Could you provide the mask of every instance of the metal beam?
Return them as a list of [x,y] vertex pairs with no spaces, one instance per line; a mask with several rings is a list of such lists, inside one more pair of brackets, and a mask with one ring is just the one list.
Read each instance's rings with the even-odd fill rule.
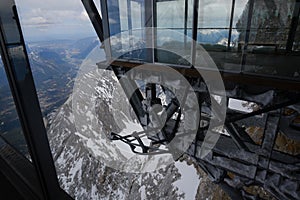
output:
[[230,135],[234,142],[238,147],[240,149],[242,149],[246,151],[249,151],[248,147],[245,144],[241,139],[239,136],[238,132],[235,126],[233,125],[235,124],[230,123],[226,123],[226,128],[227,128]]
[[43,191],[44,199],[61,199],[62,191],[59,185],[55,168],[42,116],[30,66],[23,37],[15,3],[13,0],[0,1],[0,41],[1,55],[11,90],[22,127],[29,149],[34,167],[35,167],[40,184]]
[[103,22],[102,20],[103,26],[103,31],[104,41],[104,45],[106,56],[106,58],[109,62],[112,58],[112,55],[110,41],[110,33],[109,18],[108,13],[107,0],[100,0],[100,4],[102,16]]
[[[154,61],[154,50],[155,44],[154,34],[155,34],[153,29],[154,25],[154,10],[155,4],[154,6],[154,1],[147,0],[143,0],[145,1],[142,1],[141,6],[142,13],[144,13],[144,17],[142,17],[142,21],[144,18],[144,27],[141,27],[142,29],[145,28],[144,30],[145,32],[145,41],[147,45],[145,46],[149,47],[146,49],[146,56],[145,61],[151,63],[155,62]],[[142,22],[142,26],[143,26],[143,20]]]
[[247,24],[245,38],[244,46],[242,54],[242,58],[241,65],[242,63],[241,69],[241,73],[243,73],[246,62],[247,54],[248,45],[250,36],[251,29],[251,25],[253,12],[254,4],[254,0],[249,0],[248,14],[247,19]]
[[[295,80],[284,79],[283,77],[277,77],[267,76],[263,74],[248,74],[244,73],[243,75],[232,72],[226,72],[221,70],[221,75],[224,82],[231,83],[238,85],[258,86],[262,87],[266,87],[270,89],[277,89],[289,91],[296,92],[300,91],[300,82],[295,79]],[[204,73],[209,73],[211,78],[220,72],[208,69],[201,69],[199,68],[195,69],[187,68],[187,66],[178,65],[174,65],[168,64],[168,65],[176,70],[183,75],[189,77],[195,78],[199,78],[200,76],[199,72],[196,70],[200,70]],[[110,65],[117,66],[121,66],[127,68],[131,68],[138,67],[141,63],[136,62],[124,61],[119,60],[117,61],[113,61]],[[154,67],[158,64],[152,64]]]
[[184,44],[185,50],[187,46],[186,47],[187,43],[187,34],[188,22],[187,24],[188,18],[188,1],[190,0],[185,0],[185,7],[184,16],[185,14],[184,19]]
[[196,57],[196,50],[197,40],[197,36],[198,18],[199,4],[199,0],[194,0],[193,13],[193,19],[192,36],[192,40],[193,38],[191,50],[192,62],[192,67],[196,66],[195,65]]
[[103,42],[104,41],[103,28],[102,20],[95,5],[93,0],[82,0],[82,2],[85,8],[92,23],[97,34],[97,35],[101,42]]
[[[132,13],[131,8],[131,0],[127,0],[127,13],[128,29],[129,35],[130,39],[129,37],[129,42],[130,48],[133,48],[133,40],[131,38],[133,34],[132,33],[132,20],[131,11]],[[130,53],[132,53],[131,51]]]
[[235,0],[232,0],[232,6],[231,10],[230,25],[229,30],[228,41],[227,50],[229,50],[232,48],[230,47],[232,35],[233,22],[234,14],[235,4]]
[[[269,167],[271,158],[275,143],[278,133],[280,120],[282,112],[280,111],[283,109],[278,109],[272,113],[268,113],[268,115],[265,124],[263,139],[261,147],[262,148],[260,152],[259,153],[259,157],[258,164],[264,168],[268,169]],[[262,178],[266,178],[267,174],[264,174],[266,175]]]

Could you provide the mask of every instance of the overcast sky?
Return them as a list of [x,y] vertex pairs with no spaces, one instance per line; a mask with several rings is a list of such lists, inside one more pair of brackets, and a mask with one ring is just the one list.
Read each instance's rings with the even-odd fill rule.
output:
[[[76,39],[96,35],[80,0],[15,0],[20,16],[25,39],[29,41],[36,40],[63,39]],[[232,0],[201,0],[200,5],[199,26],[208,27],[213,25],[222,26],[228,25],[230,13],[230,4]],[[171,27],[172,27],[172,19],[174,22],[174,12],[177,15],[183,15],[183,0],[179,0],[177,4],[175,2],[171,3],[167,2],[163,3],[162,2],[158,12],[164,15],[160,17],[166,21],[161,23]],[[249,0],[238,0],[236,3],[236,13],[235,18],[238,18],[244,8],[246,3]],[[127,15],[126,11],[121,12],[121,18],[123,13]],[[99,0],[94,1],[99,5]],[[120,0],[123,5],[124,0]],[[191,6],[190,7],[190,13],[192,13]],[[132,10],[136,9],[135,5]],[[193,3],[190,0],[190,5]]]
[[81,38],[96,35],[80,0],[15,0],[21,21],[25,39],[29,40],[38,40],[61,39],[66,39]]

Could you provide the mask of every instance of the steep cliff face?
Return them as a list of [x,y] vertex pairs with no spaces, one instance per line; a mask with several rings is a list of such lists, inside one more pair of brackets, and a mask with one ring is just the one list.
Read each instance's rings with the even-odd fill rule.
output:
[[[273,44],[277,44],[284,47],[288,37],[289,29],[293,13],[295,2],[294,0],[288,0],[284,1],[280,0],[255,0],[254,4],[251,23],[251,28],[249,41],[250,43]],[[238,33],[240,31],[239,41],[244,41],[247,26],[249,7],[250,2],[248,2],[237,24]]]

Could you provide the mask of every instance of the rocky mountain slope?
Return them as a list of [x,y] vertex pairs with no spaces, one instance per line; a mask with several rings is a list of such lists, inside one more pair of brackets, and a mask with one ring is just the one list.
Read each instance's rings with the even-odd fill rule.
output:
[[[251,43],[278,44],[284,46],[287,40],[290,25],[293,13],[294,5],[295,1],[291,0],[284,1],[278,0],[265,0],[263,1],[255,1],[253,9],[251,24],[251,28],[249,42]],[[249,6],[249,0],[237,24],[237,29],[240,33],[239,37],[239,41],[244,41],[246,30],[248,18]]]
[[[83,131],[78,129],[75,124],[74,110],[72,106],[72,97],[70,97],[66,103],[56,112],[49,115],[49,127],[48,134],[61,186],[72,196],[76,199],[158,199],[162,198],[167,199],[194,199],[196,195],[198,186],[200,182],[200,178],[194,166],[187,166],[186,162],[179,162],[171,164],[150,173],[131,173],[119,171],[107,166],[101,158],[108,155],[114,156],[111,146],[97,141],[97,138],[91,140],[84,135],[93,128],[87,124]],[[101,130],[99,130],[98,140],[101,140],[100,131],[108,131],[112,128],[107,124],[114,122],[109,110],[113,109],[111,106],[114,80],[106,79],[96,80],[102,89],[94,89],[97,93],[98,99],[94,102],[102,109],[97,112]],[[85,112],[85,118],[91,118],[91,112]],[[93,74],[89,73],[84,76],[92,78]],[[128,162],[132,161],[131,166],[135,166],[135,162],[131,159]],[[83,90],[80,95],[85,95]]]

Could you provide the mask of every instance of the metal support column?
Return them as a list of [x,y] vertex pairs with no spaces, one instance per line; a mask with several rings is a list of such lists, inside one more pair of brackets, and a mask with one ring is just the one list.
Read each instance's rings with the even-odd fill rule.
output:
[[241,73],[243,73],[246,62],[247,54],[248,45],[250,36],[251,29],[251,25],[253,12],[254,4],[254,0],[249,0],[248,13],[247,20],[247,24],[245,38],[244,46],[242,54],[242,59],[241,63],[242,63],[241,69]]
[[229,32],[228,39],[227,50],[229,50],[232,48],[230,47],[232,35],[233,22],[234,14],[235,4],[235,0],[232,0],[232,5],[231,12],[230,23]]
[[110,31],[109,20],[108,11],[107,0],[101,0],[100,3],[101,10],[102,16],[103,21],[102,21],[104,29],[103,30],[104,41],[104,45],[106,56],[106,58],[109,62],[112,58],[111,46],[110,39]]
[[[128,26],[129,38],[129,42],[130,48],[133,48],[133,40],[132,35],[133,37],[132,30],[133,32],[132,27],[133,29],[132,25],[131,6],[131,0],[127,0],[127,16]],[[130,53],[132,53],[131,51]]]
[[227,123],[226,126],[226,127],[228,130],[231,137],[235,143],[238,147],[240,149],[242,149],[246,151],[249,151],[248,147],[245,144],[239,136],[238,132],[235,126],[233,126],[235,125],[231,123]]
[[199,0],[194,0],[193,16],[193,20],[192,35],[192,40],[193,38],[192,45],[191,53],[192,57],[192,67],[196,66],[195,65],[196,57],[196,50],[197,40],[198,18],[199,2]]
[[145,17],[141,19],[144,19],[144,27],[141,28],[144,28],[145,26],[145,40],[147,44],[146,55],[146,62],[151,63],[155,62],[154,61],[154,49],[155,45],[154,32],[154,28],[153,30],[154,24],[154,15],[157,13],[154,13],[154,1],[145,0],[145,2],[141,5],[141,9],[144,10],[144,15]]
[[43,191],[44,199],[62,199],[63,193],[59,185],[55,168],[42,116],[29,62],[18,16],[14,0],[8,0],[4,1],[0,1],[0,41],[1,55],[11,90],[19,117],[26,140],[28,145],[32,160],[34,166],[38,176],[39,182]]
[[188,18],[188,1],[190,0],[185,0],[185,9],[184,16],[185,14],[184,21],[184,46],[186,50],[187,47],[187,34],[188,22],[187,24]]
[[[275,143],[278,133],[278,129],[280,120],[281,112],[281,108],[277,110],[272,112],[273,113],[268,113],[268,117],[267,117],[265,126],[264,131],[263,141],[262,142],[261,149],[258,161],[259,166],[265,169],[269,169],[270,160],[271,158]],[[262,180],[264,180],[267,176],[267,171],[261,175]]]
[[93,1],[94,0],[82,0],[82,2],[85,8],[92,23],[97,34],[97,35],[101,42],[105,41],[104,40],[103,29],[102,20]]

